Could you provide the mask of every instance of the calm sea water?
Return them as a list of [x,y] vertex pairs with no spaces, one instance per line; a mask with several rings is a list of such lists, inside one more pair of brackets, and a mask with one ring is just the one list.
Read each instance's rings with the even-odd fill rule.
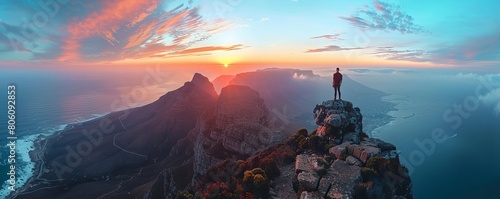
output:
[[[33,142],[39,134],[48,135],[63,128],[66,124],[80,122],[120,109],[139,106],[153,101],[168,91],[180,86],[185,81],[189,81],[188,76],[177,77],[185,80],[173,81],[173,76],[169,76],[168,71],[163,69],[161,78],[158,74],[160,70],[154,68],[127,70],[120,72],[116,70],[105,70],[95,69],[81,70],[11,69],[0,69],[0,168],[2,187],[0,191],[0,198],[4,198],[8,193],[5,181],[9,177],[5,174],[9,171],[7,161],[9,151],[7,147],[7,86],[12,84],[16,86],[16,134],[17,138],[16,155],[16,171],[18,187],[28,179],[35,164],[30,162],[28,151],[33,149]],[[143,82],[146,77],[146,83]]]
[[[463,74],[451,71],[440,72],[420,71],[394,72],[372,72],[352,74],[352,78],[362,83],[391,94],[384,99],[397,105],[396,110],[388,113],[395,118],[392,122],[374,130],[373,134],[385,140],[396,144],[405,165],[410,169],[414,187],[415,198],[452,198],[456,199],[483,198],[500,198],[499,186],[500,188],[500,149],[500,115],[493,110],[495,105],[484,103],[476,97],[476,88],[480,87],[480,95],[484,95],[490,91],[478,79],[489,75]],[[431,133],[437,129],[441,130],[449,139],[441,143],[434,141]],[[496,74],[492,80],[495,85],[500,85],[500,75]],[[464,112],[456,111],[455,107],[459,107]]]

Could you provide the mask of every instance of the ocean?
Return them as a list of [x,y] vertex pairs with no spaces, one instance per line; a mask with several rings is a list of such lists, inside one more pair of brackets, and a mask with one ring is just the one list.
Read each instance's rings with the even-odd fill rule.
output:
[[[500,114],[493,109],[500,103],[500,98],[491,94],[500,91],[500,74],[490,74],[462,73],[451,70],[442,71],[438,70],[395,70],[379,71],[375,70],[361,73],[354,72],[349,76],[355,80],[376,89],[389,93],[383,100],[396,104],[396,110],[388,112],[394,119],[387,124],[373,130],[372,135],[395,144],[399,151],[402,162],[409,169],[413,184],[415,198],[452,198],[457,199],[480,198],[500,198],[500,193],[497,189],[500,185],[500,164],[498,147],[500,142]],[[489,92],[491,100],[484,100]]]
[[[34,164],[30,160],[28,152],[33,149],[35,139],[40,135],[49,135],[64,128],[67,124],[76,123],[98,117],[113,111],[139,106],[152,102],[167,92],[181,86],[184,81],[189,81],[189,77],[177,77],[186,79],[182,81],[173,81],[165,75],[161,78],[156,76],[159,72],[166,73],[168,71],[155,68],[141,68],[119,72],[112,70],[90,69],[82,70],[60,69],[52,70],[31,68],[27,69],[18,68],[14,69],[8,69],[2,68],[0,72],[0,113],[5,114],[0,121],[1,136],[0,141],[0,179],[2,186],[0,193],[0,198],[5,198],[9,193],[7,179],[10,165],[7,161],[9,155],[7,127],[7,85],[16,85],[16,164],[16,188],[21,187],[32,174]],[[148,80],[145,84],[144,79]]]

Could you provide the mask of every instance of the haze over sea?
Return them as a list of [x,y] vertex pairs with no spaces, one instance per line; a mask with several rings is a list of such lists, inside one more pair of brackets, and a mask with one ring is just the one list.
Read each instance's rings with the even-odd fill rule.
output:
[[[500,194],[495,190],[500,184],[500,161],[496,159],[500,154],[497,146],[500,141],[499,106],[500,98],[500,74],[486,74],[479,72],[468,74],[459,73],[452,70],[420,69],[345,69],[341,72],[364,85],[389,93],[383,100],[394,103],[396,110],[388,112],[394,118],[391,122],[374,130],[371,134],[397,145],[403,161],[411,171],[416,198],[499,198]],[[165,93],[179,87],[197,71],[171,71],[167,68],[150,67],[126,70],[86,69],[74,70],[37,70],[19,69],[3,70],[0,74],[0,82],[4,87],[13,82],[17,87],[17,113],[18,155],[22,157],[17,164],[24,169],[18,169],[18,178],[27,179],[33,166],[29,161],[28,150],[32,148],[34,139],[41,134],[49,134],[69,123],[81,122],[119,109],[139,106],[153,101]],[[440,144],[433,141],[432,132],[441,128],[448,139]],[[4,161],[8,151],[6,147],[6,140],[1,139],[1,154]],[[331,71],[323,68],[315,70],[317,74],[329,76]],[[205,71],[211,80],[218,75]],[[6,122],[2,119],[0,129],[6,129]],[[7,113],[6,106],[0,106],[0,112]],[[7,169],[2,162],[1,173],[6,173]],[[6,104],[6,99],[2,96],[0,104]],[[454,108],[461,105],[462,113]],[[1,181],[6,180],[6,175],[1,175]],[[1,192],[0,197],[5,197],[6,192]],[[341,92],[349,93],[348,89]],[[2,191],[6,190],[4,183]]]

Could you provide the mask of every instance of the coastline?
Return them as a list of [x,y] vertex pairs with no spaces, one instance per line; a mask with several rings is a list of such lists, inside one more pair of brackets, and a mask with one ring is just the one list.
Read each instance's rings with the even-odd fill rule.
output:
[[388,94],[380,97],[377,103],[381,103],[379,105],[375,105],[376,109],[375,110],[367,111],[363,113],[363,109],[362,107],[363,121],[367,124],[363,126],[363,131],[371,137],[378,138],[377,133],[379,128],[383,127],[390,124],[397,118],[390,113],[399,111],[397,110],[398,103],[387,99],[394,95]]
[[410,96],[399,95],[389,94],[389,95],[382,97],[381,100],[385,102],[389,103],[393,105],[389,111],[385,114],[390,118],[385,124],[378,126],[371,131],[371,135],[375,138],[381,138],[379,133],[383,132],[382,129],[396,124],[400,120],[402,120],[410,118],[415,117],[415,112],[405,109],[401,106],[405,104],[402,102],[407,102],[409,97]]
[[[26,136],[25,140],[29,141],[28,137],[36,137],[32,142],[31,149],[27,153],[29,157],[30,161],[25,163],[29,164],[33,164],[33,168],[31,168],[29,172],[31,173],[24,182],[20,184],[16,191],[8,193],[5,198],[15,198],[20,193],[28,188],[33,188],[31,187],[39,185],[32,185],[39,180],[43,180],[39,178],[42,174],[45,162],[43,161],[43,157],[46,151],[46,147],[50,145],[50,141],[54,138],[58,136],[63,132],[76,126],[81,125],[86,122],[102,117],[111,113],[103,114],[94,114],[93,117],[76,123],[72,123],[60,125],[56,126],[53,130],[47,132],[36,134]],[[47,186],[39,188],[41,189],[48,188]],[[43,178],[44,182],[50,182],[44,179]],[[23,170],[27,171],[25,167]]]
[[7,198],[14,198],[19,195],[22,191],[28,188],[27,186],[32,186],[32,183],[39,179],[40,176],[43,170],[44,163],[43,160],[43,155],[45,152],[45,147],[47,146],[47,142],[53,137],[55,137],[59,135],[59,133],[63,132],[65,130],[63,129],[53,132],[49,135],[47,135],[41,134],[37,136],[33,143],[34,146],[32,150],[29,151],[29,156],[31,160],[31,163],[34,164],[34,165],[31,171],[31,175],[20,187],[15,190],[17,191],[11,192],[8,196],[7,194]]

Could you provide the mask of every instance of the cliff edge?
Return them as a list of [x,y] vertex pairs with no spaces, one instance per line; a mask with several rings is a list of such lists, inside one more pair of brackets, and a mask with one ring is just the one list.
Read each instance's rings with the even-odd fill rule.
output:
[[358,198],[363,199],[388,198],[413,199],[412,183],[406,168],[401,165],[394,145],[375,138],[369,138],[363,131],[361,110],[348,101],[337,100],[339,101],[327,100],[313,108],[313,116],[318,126],[311,134],[305,129],[300,129],[285,141],[264,150],[255,155],[243,160],[227,159],[213,166],[189,188],[180,193],[176,198],[287,198],[318,199],[322,198],[339,199]]

